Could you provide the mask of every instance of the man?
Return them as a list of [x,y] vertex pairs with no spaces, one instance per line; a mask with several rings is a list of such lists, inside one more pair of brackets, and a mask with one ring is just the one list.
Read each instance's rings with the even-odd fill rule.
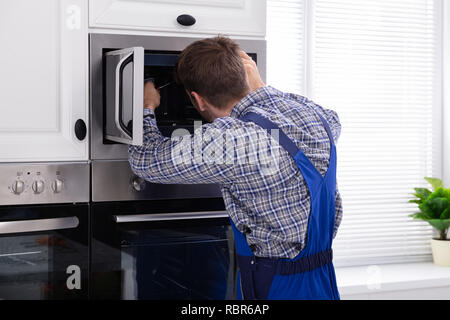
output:
[[[180,55],[177,66],[178,81],[183,84],[194,106],[209,123],[195,130],[194,136],[163,137],[157,127],[153,112],[159,105],[159,95],[152,83],[145,84],[144,111],[144,143],[142,147],[129,146],[129,159],[132,170],[138,176],[155,183],[186,183],[191,184],[216,183],[221,185],[224,201],[232,222],[236,243],[240,273],[238,296],[247,299],[339,299],[332,261],[331,244],[341,220],[342,214],[341,198],[336,188],[336,155],[334,143],[340,135],[340,124],[336,112],[325,109],[302,96],[284,93],[264,84],[260,77],[256,64],[231,40],[222,36],[192,43]],[[227,145],[233,145],[218,158]]]

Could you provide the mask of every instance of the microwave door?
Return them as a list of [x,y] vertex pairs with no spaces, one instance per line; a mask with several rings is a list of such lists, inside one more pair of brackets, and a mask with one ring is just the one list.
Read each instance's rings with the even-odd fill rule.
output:
[[105,139],[124,144],[138,145],[142,145],[143,141],[143,109],[144,49],[141,47],[129,48],[105,53],[105,95],[106,99],[105,114]]

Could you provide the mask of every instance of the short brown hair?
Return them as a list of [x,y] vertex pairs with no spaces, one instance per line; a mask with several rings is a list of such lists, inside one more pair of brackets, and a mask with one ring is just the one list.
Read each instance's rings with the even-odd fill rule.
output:
[[178,59],[176,70],[176,78],[179,83],[183,84],[185,88],[189,93],[195,91],[213,105],[219,108],[224,108],[234,100],[243,98],[249,91],[249,87],[247,82],[245,69],[239,53],[241,49],[236,42],[226,37],[220,36],[197,41],[191,44],[183,50]]

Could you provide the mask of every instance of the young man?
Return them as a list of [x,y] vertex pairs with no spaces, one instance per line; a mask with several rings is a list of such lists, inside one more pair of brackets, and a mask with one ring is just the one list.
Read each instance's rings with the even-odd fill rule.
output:
[[187,135],[168,138],[162,136],[157,128],[154,112],[160,101],[159,93],[149,81],[145,86],[144,109],[144,143],[142,147],[129,146],[129,160],[133,172],[148,181],[156,183],[176,183],[191,184],[216,183],[221,185],[224,201],[232,222],[236,243],[240,273],[238,296],[242,293],[244,299],[339,299],[332,259],[331,244],[341,220],[342,212],[341,198],[336,188],[336,152],[334,143],[339,137],[341,128],[337,114],[333,111],[325,109],[304,97],[293,94],[284,93],[264,84],[260,77],[256,64],[231,40],[222,36],[192,43],[181,53],[177,66],[177,80],[183,84],[194,106],[208,122],[196,130],[193,136]]

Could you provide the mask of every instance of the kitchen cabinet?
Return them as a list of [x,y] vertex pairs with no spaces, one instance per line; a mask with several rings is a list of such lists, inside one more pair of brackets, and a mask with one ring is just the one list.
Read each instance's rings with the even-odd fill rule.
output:
[[[91,28],[107,28],[137,30],[145,30],[161,32],[192,33],[233,35],[259,37],[265,37],[266,9],[266,1],[260,0],[190,0],[186,1],[180,0],[89,0],[89,24]],[[195,24],[189,26],[180,24],[177,18],[183,15],[188,15],[195,18]],[[187,19],[188,25],[194,21]]]
[[88,0],[1,0],[0,5],[0,34],[2,70],[0,74],[0,162],[59,161],[88,160],[88,118],[88,37],[87,33],[88,21]]

